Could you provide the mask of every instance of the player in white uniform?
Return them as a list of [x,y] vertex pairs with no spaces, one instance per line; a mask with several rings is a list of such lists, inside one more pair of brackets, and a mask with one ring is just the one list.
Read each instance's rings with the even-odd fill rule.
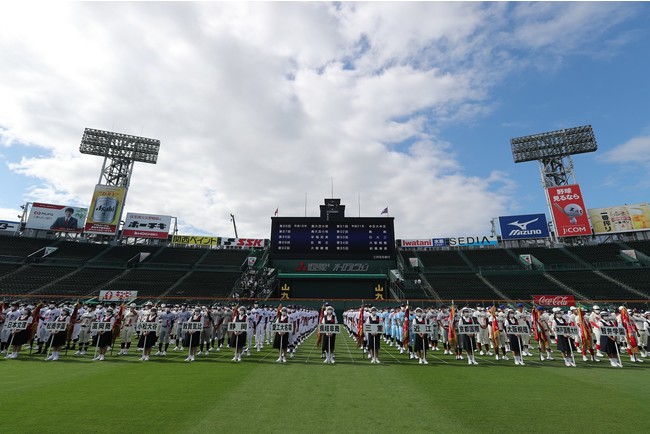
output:
[[135,303],[131,303],[128,310],[123,313],[122,325],[122,329],[120,333],[121,344],[121,349],[118,355],[128,355],[128,350],[130,349],[132,337],[135,330],[135,326],[138,318],[138,314]]
[[90,334],[91,327],[94,317],[94,310],[91,306],[89,309],[84,312],[81,316],[79,325],[80,329],[78,338],[79,348],[74,354],[77,355],[86,355],[90,344],[91,338],[91,332]]
[[477,347],[481,356],[486,355],[493,355],[490,350],[489,329],[489,325],[488,316],[486,312],[484,307],[478,306],[476,310],[473,314],[480,328],[478,333],[476,337]]

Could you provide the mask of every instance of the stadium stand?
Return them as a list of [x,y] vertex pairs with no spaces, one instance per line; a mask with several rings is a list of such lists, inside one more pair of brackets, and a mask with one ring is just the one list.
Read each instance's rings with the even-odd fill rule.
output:
[[50,294],[77,296],[81,295],[86,296],[94,296],[100,288],[108,282],[126,271],[123,269],[97,268],[82,268],[77,272],[63,278],[49,285],[36,290],[33,294]]
[[208,252],[198,264],[200,266],[242,266],[248,255],[248,251],[242,250],[229,249],[227,250],[208,250]]
[[597,300],[616,299],[628,299],[637,298],[639,297],[620,286],[605,279],[591,271],[553,271],[549,273],[556,279],[589,299]]
[[527,272],[519,274],[503,274],[483,275],[487,280],[496,287],[510,299],[527,300],[532,300],[533,295],[559,295],[568,293],[565,289],[545,277],[543,273],[539,272]]
[[424,268],[435,267],[455,268],[459,271],[466,270],[470,270],[469,265],[457,251],[421,251],[423,252],[416,252]]
[[213,297],[217,298],[228,297],[231,293],[236,283],[241,277],[241,272],[216,272],[194,271],[186,277],[169,291],[165,296],[172,297],[187,297],[188,300],[194,297]]
[[77,267],[63,267],[40,265],[33,264],[24,266],[12,273],[4,276],[0,280],[0,293],[9,294],[28,294],[36,290],[77,270]]
[[2,236],[0,239],[0,256],[25,258],[46,246],[53,245],[56,241],[52,240],[16,237],[8,237]]
[[646,268],[642,268],[638,269],[632,270],[627,269],[617,270],[605,270],[602,272],[610,277],[650,296],[650,269]]
[[577,260],[567,254],[563,248],[530,247],[525,248],[512,248],[511,251],[518,256],[522,254],[529,254],[536,258],[539,261],[546,265],[567,264],[579,264]]
[[60,259],[83,260],[91,260],[109,249],[109,245],[101,244],[81,243],[69,241],[62,241],[53,246],[58,249],[46,257],[49,259]]
[[115,246],[110,248],[102,255],[94,261],[111,262],[116,262],[125,263],[133,258],[140,253],[147,253],[151,254],[158,251],[161,247],[144,245],[127,245],[123,246]]
[[513,256],[505,249],[478,249],[474,250],[466,250],[461,253],[475,266],[479,268],[486,268],[495,267],[495,268],[507,266],[508,267],[513,267],[523,269],[525,268],[517,258]]
[[168,247],[160,249],[160,252],[152,257],[148,262],[152,264],[187,264],[189,265],[197,263],[202,257],[206,255],[209,251],[205,249],[192,249]]
[[154,297],[162,295],[164,293],[188,272],[184,271],[174,271],[159,269],[152,270],[144,269],[131,269],[126,272],[116,279],[101,287],[104,290],[138,290],[138,297]]
[[628,241],[624,243],[624,246],[628,246],[630,248],[638,251],[648,256],[650,256],[650,241]]
[[623,258],[620,255],[620,251],[623,247],[615,243],[609,243],[607,244],[601,244],[594,246],[586,246],[566,247],[567,251],[575,255],[585,262],[592,264],[599,264],[617,262],[625,262]]
[[458,300],[481,299],[497,299],[501,298],[474,273],[425,273],[426,278],[433,289],[442,299],[450,300],[454,299]]

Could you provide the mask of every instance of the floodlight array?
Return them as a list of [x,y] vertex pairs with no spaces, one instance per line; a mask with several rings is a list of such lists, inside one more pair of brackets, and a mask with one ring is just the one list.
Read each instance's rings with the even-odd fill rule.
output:
[[106,131],[85,128],[80,147],[80,152],[84,154],[102,156],[114,159],[130,160],[145,163],[156,164],[160,146],[160,140]]
[[543,133],[520,137],[511,139],[511,143],[513,158],[515,163],[553,158],[582,153],[593,152],[597,150],[597,145],[591,125],[578,127]]

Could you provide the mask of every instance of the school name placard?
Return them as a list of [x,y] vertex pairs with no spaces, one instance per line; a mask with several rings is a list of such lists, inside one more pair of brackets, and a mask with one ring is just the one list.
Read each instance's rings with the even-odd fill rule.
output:
[[320,333],[329,334],[336,334],[340,333],[340,324],[319,324],[319,331]]
[[527,325],[506,325],[505,328],[506,334],[511,335],[523,335],[530,334],[530,330]]

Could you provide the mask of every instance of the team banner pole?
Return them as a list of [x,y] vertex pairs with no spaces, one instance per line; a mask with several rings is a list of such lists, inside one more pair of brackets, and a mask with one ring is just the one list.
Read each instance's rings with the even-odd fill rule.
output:
[[[95,336],[96,340],[96,345],[93,359],[94,361],[97,357],[98,348],[99,344],[99,339],[100,337],[99,332],[98,330]],[[92,328],[91,329],[92,331]]]
[[614,342],[616,350],[618,361],[621,368],[623,367],[620,355],[618,342],[616,337],[612,338],[610,337]]
[[191,359],[191,352],[193,337],[193,333],[190,333],[190,337],[188,349],[188,359]]
[[50,343],[48,346],[48,348],[46,356],[46,361],[49,359],[50,355],[50,351],[52,350],[52,346],[54,335],[53,330],[51,330]]

